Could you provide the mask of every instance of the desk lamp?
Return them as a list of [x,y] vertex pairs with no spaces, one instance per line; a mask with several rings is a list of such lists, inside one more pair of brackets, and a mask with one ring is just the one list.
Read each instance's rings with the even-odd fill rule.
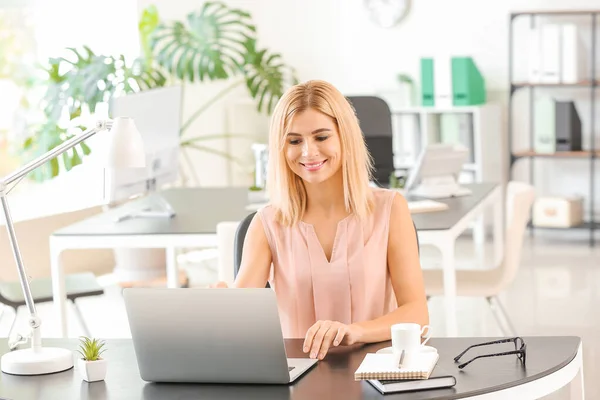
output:
[[29,321],[31,348],[12,351],[2,356],[0,363],[1,369],[4,373],[19,375],[38,375],[59,372],[73,368],[73,355],[72,351],[60,348],[42,347],[40,331],[41,321],[37,315],[26,272],[24,267],[8,205],[7,195],[10,190],[6,187],[11,184],[16,184],[29,173],[99,132],[106,130],[110,136],[109,146],[102,160],[105,167],[110,168],[143,168],[145,164],[145,156],[142,139],[132,119],[127,117],[119,117],[111,121],[99,121],[94,128],[85,131],[26,164],[18,170],[0,179],[0,199],[10,242],[18,270],[19,277],[26,304],[30,314]]

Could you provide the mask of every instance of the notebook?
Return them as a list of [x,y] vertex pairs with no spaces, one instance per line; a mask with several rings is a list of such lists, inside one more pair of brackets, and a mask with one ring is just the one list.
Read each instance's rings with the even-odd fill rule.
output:
[[428,379],[432,372],[439,358],[438,352],[423,353],[411,363],[406,363],[399,369],[395,363],[396,357],[392,354],[388,353],[386,354],[368,353],[363,360],[361,364],[355,372],[355,380],[392,380],[415,379]]
[[450,207],[446,204],[441,202],[426,199],[424,200],[417,200],[408,202],[408,207],[411,213],[416,214],[414,213],[419,213],[441,211],[446,210]]
[[450,388],[456,385],[456,378],[453,376],[441,371],[440,372],[434,371],[429,377],[428,379],[406,380],[368,380],[369,383],[376,388],[379,392],[383,394],[434,389]]

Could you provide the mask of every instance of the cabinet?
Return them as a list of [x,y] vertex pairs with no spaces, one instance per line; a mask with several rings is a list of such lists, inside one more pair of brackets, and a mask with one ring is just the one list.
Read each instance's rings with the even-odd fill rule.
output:
[[[596,122],[596,107],[595,92],[598,85],[596,74],[597,20],[600,10],[538,11],[511,12],[509,26],[509,79],[508,124],[509,158],[508,173],[509,179],[513,177],[515,165],[522,160],[529,160],[529,182],[535,185],[536,173],[545,173],[546,169],[536,169],[541,158],[555,160],[554,163],[563,163],[568,159],[589,163],[589,175],[585,177],[587,197],[587,217],[581,224],[558,229],[582,229],[589,230],[589,242],[591,247],[595,244],[594,231],[600,227],[595,215],[595,162],[600,154],[595,143],[598,138]],[[549,109],[543,103],[542,91],[544,96],[563,95],[567,94],[576,106],[580,105],[578,118],[581,118],[581,128],[586,136],[579,147],[562,151],[554,142],[549,146],[540,147],[539,142],[544,129],[556,130],[548,134],[555,138],[561,137],[561,132],[557,132],[552,113],[546,112],[541,115],[536,115],[540,110]],[[515,51],[516,47],[525,41],[533,42],[541,40],[538,35],[546,35],[542,44],[530,48],[525,54]],[[515,68],[522,65],[525,57],[529,58],[529,68],[524,80],[516,77]],[[528,107],[516,107],[515,96],[524,90],[528,91]],[[514,145],[524,133],[529,142],[529,148],[518,148]],[[525,112],[529,114],[528,123],[516,122],[516,112]],[[573,174],[573,179],[582,177],[566,169],[561,174]],[[589,23],[590,33],[584,37],[583,28]],[[563,43],[571,39],[571,44],[566,51]],[[517,29],[523,21],[528,29]],[[530,228],[533,235],[534,226],[530,223]],[[549,40],[552,34],[556,40]],[[529,36],[524,39],[523,33]],[[573,35],[579,35],[575,40]]]

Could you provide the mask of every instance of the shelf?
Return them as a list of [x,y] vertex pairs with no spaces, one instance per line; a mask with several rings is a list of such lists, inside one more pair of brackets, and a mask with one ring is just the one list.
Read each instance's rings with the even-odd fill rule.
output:
[[512,85],[514,88],[533,87],[545,87],[549,88],[572,87],[588,87],[597,86],[600,82],[600,81],[596,81],[586,80],[578,82],[570,83],[557,83],[535,82],[513,82]]
[[482,105],[462,106],[441,107],[431,106],[419,106],[409,107],[395,108],[391,110],[392,115],[415,114],[424,114],[453,113],[470,113],[479,112],[481,108],[486,106],[486,104],[480,104]]
[[[579,151],[558,151],[550,153],[536,152],[535,140],[537,128],[535,114],[536,110],[535,103],[534,88],[541,92],[558,92],[566,90],[563,94],[572,93],[589,93],[591,106],[586,111],[587,115],[579,114],[583,124],[584,119],[593,126],[593,122],[597,117],[598,103],[593,101],[596,97],[596,88],[600,87],[600,75],[593,72],[597,70],[597,59],[594,55],[594,49],[581,50],[587,54],[591,63],[590,68],[592,74],[578,77],[578,82],[545,82],[530,76],[513,77],[514,67],[521,63],[515,52],[520,46],[515,47],[515,43],[528,38],[518,38],[516,22],[519,16],[525,16],[525,21],[519,21],[534,27],[537,21],[556,20],[555,22],[577,20],[577,26],[591,24],[591,32],[590,39],[593,43],[597,39],[598,29],[597,25],[600,20],[600,8],[596,9],[566,9],[558,10],[546,9],[530,10],[524,9],[511,11],[509,20],[508,57],[509,86],[508,101],[508,147],[510,156],[508,161],[508,180],[514,179],[513,170],[518,160],[528,158],[530,163],[528,184],[535,185],[538,162],[534,162],[534,158],[557,160],[567,159],[585,161],[591,169],[585,190],[589,192],[590,201],[589,208],[590,215],[597,215],[596,210],[597,204],[594,165],[595,159],[600,157],[600,148],[595,147],[598,131],[591,128],[590,149]],[[531,223],[527,224],[532,233],[536,230],[588,230],[590,247],[594,246],[596,242],[595,230],[600,230],[600,221],[590,217],[591,221],[582,223],[577,226],[563,228],[535,226]],[[517,111],[514,102],[514,97],[521,88],[529,93],[529,125],[515,119],[514,113],[527,114],[527,107],[520,107]],[[515,122],[519,123],[521,128],[527,128],[526,132],[519,132],[521,136],[529,137],[529,144],[519,149],[513,148],[515,139]],[[521,52],[526,49],[520,48]]]
[[582,224],[570,227],[552,227],[536,226],[530,223],[527,225],[531,228],[537,229],[554,230],[558,230],[579,229],[585,230],[596,229],[600,229],[600,223],[596,222],[584,222]]
[[[513,153],[514,158],[533,157],[561,158],[592,158],[592,151],[564,151],[553,153],[537,153],[534,151],[521,151]],[[600,156],[600,151],[595,152],[596,156]]]
[[596,10],[540,10],[518,11],[512,12],[510,15],[514,17],[524,15],[545,15],[549,16],[576,15],[581,15],[600,14],[600,9]]

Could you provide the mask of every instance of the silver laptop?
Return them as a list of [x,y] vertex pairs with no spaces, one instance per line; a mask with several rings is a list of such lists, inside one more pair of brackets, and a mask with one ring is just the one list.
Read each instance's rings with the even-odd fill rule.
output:
[[316,364],[317,360],[308,358],[287,358],[274,291],[268,288],[193,289],[141,288],[124,289],[123,294],[139,370],[142,379],[149,382],[237,383],[280,384],[291,383]]

